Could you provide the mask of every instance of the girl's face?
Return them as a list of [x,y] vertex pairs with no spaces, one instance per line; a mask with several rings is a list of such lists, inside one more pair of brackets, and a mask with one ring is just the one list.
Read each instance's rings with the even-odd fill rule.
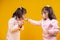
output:
[[25,19],[25,15],[27,14],[23,14],[21,18],[17,18],[17,20],[24,20]]
[[48,17],[48,11],[44,10],[42,12],[42,16],[45,21]]
[[22,17],[23,21],[25,18],[26,14],[23,14]]

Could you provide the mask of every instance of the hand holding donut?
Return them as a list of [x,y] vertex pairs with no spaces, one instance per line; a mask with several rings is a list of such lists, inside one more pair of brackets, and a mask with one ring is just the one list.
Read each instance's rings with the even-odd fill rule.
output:
[[21,28],[22,28],[23,22],[18,21],[20,22],[18,22],[18,27]]

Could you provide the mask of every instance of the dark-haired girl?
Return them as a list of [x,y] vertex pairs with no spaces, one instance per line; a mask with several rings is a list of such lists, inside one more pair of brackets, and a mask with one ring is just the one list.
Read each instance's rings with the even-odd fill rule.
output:
[[24,25],[23,21],[26,13],[26,9],[22,7],[21,8],[17,8],[17,9],[13,14],[12,18],[9,20],[8,24],[8,28],[7,39],[5,40],[20,40],[20,31],[24,29],[23,23]]
[[36,25],[40,26],[41,25],[43,30],[42,37],[43,35],[43,40],[56,40],[56,36],[59,30],[58,26],[58,22],[55,15],[54,14],[52,7],[48,6],[44,6],[46,7],[42,8],[42,15],[43,19],[39,21],[37,21],[30,19],[26,19],[27,21],[34,25]]

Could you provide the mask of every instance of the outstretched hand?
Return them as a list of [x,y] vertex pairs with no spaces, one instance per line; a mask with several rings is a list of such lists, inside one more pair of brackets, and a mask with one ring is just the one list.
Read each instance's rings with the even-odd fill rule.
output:
[[27,21],[28,21],[28,18],[23,19]]

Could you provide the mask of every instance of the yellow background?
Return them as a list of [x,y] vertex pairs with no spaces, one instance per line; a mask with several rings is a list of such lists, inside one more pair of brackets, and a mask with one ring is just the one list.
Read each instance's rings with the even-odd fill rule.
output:
[[[31,18],[35,20],[39,20],[42,19],[41,10],[45,5],[49,5],[52,6],[53,9],[59,23],[60,26],[60,1],[58,0],[0,0],[0,40],[5,40],[6,38],[6,36],[8,28],[8,21],[11,17],[12,15],[18,7],[22,7],[21,6],[27,9],[27,12],[26,17]],[[35,26],[25,21],[25,25],[24,23],[25,28],[24,31],[21,32],[21,40],[42,40],[42,28],[39,26]],[[60,32],[57,36],[57,40],[60,40]]]

